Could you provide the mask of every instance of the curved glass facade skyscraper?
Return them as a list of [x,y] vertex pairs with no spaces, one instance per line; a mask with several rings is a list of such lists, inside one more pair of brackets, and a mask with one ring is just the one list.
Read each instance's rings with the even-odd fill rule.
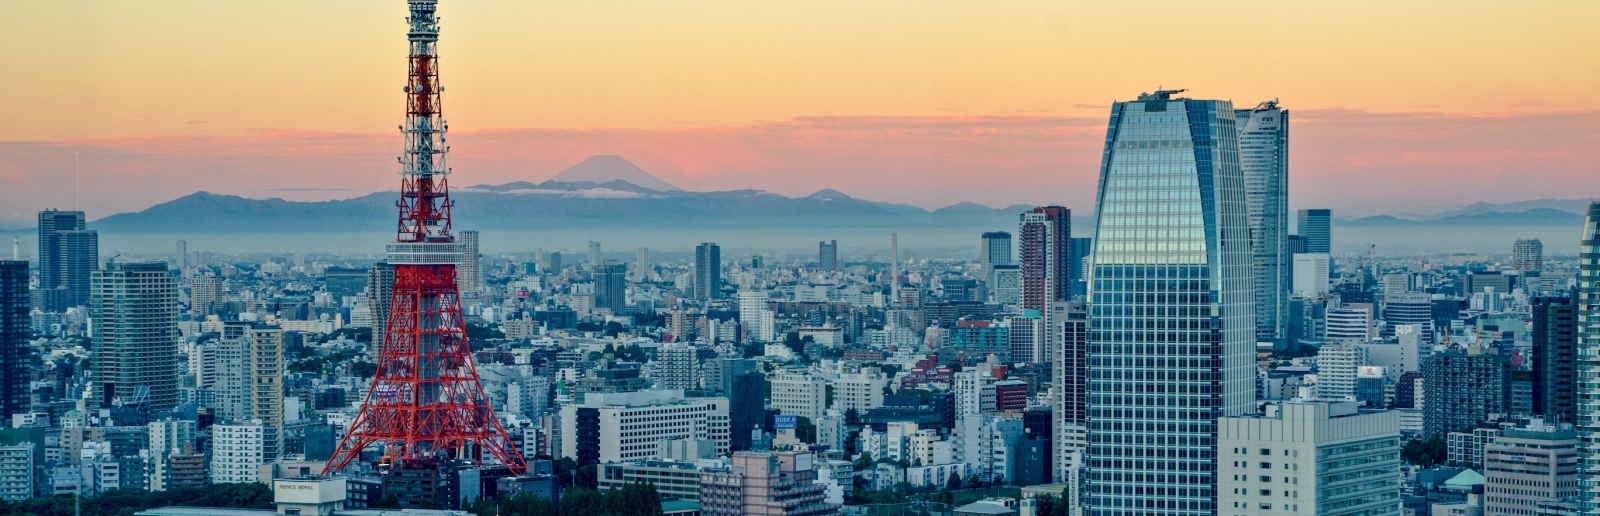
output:
[[1291,257],[1287,251],[1288,225],[1288,149],[1289,111],[1279,107],[1277,100],[1259,103],[1255,108],[1235,110],[1239,133],[1240,167],[1245,181],[1254,253],[1253,257],[1256,311],[1256,340],[1271,341],[1283,347],[1288,296],[1291,286],[1289,271]]
[[1215,512],[1217,418],[1247,414],[1254,409],[1254,301],[1251,244],[1244,179],[1239,166],[1238,133],[1231,101],[1174,99],[1179,90],[1140,95],[1137,101],[1119,102],[1112,106],[1099,182],[1096,231],[1089,282],[1088,417],[1088,470],[1086,492],[1089,514],[1098,516],[1211,515]]
[[1590,204],[1587,211],[1581,241],[1577,296],[1577,353],[1579,362],[1577,366],[1577,426],[1579,441],[1580,508],[1583,514],[1600,514],[1600,396],[1595,395],[1600,392],[1600,200]]

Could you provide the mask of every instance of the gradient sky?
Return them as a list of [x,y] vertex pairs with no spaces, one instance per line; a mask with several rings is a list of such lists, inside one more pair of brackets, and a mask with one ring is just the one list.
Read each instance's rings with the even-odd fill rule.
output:
[[[858,197],[936,207],[967,200],[985,204],[1062,203],[1089,212],[1108,105],[1160,86],[1189,88],[1193,97],[1231,99],[1240,106],[1278,97],[1292,112],[1291,188],[1294,202],[1361,214],[1440,210],[1479,201],[1588,197],[1600,193],[1599,31],[1600,2],[990,2],[894,1],[802,2],[442,0],[442,70],[457,185],[544,179],[592,154],[620,154],[667,181],[690,190],[757,188],[798,196],[829,187]],[[82,202],[93,218],[144,207],[196,191],[307,200],[348,197],[393,187],[406,52],[403,1],[191,1],[77,1],[12,3],[0,21],[0,41],[7,50],[7,114],[0,125],[0,218],[27,218],[40,207],[73,207],[75,159],[82,162]]]

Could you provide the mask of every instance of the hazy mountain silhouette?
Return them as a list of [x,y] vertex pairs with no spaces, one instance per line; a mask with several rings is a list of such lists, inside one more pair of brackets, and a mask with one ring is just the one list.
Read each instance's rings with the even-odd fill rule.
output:
[[589,182],[601,184],[619,180],[641,187],[660,192],[677,191],[681,190],[652,175],[618,155],[595,155],[557,174],[550,181],[563,182]]

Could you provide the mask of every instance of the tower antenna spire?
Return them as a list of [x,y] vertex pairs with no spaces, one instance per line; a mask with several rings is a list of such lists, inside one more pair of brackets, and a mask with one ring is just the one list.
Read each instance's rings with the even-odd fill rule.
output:
[[465,251],[452,234],[446,139],[447,123],[442,119],[438,70],[436,0],[408,0],[409,51],[405,122],[401,129],[406,144],[399,159],[401,182],[396,242],[387,245],[387,263],[394,268],[394,282],[384,337],[373,341],[379,347],[377,371],[365,402],[323,470],[324,474],[340,471],[371,445],[382,445],[384,460],[400,467],[444,460],[482,461],[487,454],[520,476],[527,466],[490,408],[473,363],[460,306],[457,270]]

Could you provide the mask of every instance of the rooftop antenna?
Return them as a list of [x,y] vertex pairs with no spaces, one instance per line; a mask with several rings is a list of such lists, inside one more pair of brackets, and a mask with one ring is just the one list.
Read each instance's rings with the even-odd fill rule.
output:
[[81,211],[81,151],[77,151],[75,154],[75,211]]
[[19,261],[19,237],[14,236],[13,240],[12,261]]

